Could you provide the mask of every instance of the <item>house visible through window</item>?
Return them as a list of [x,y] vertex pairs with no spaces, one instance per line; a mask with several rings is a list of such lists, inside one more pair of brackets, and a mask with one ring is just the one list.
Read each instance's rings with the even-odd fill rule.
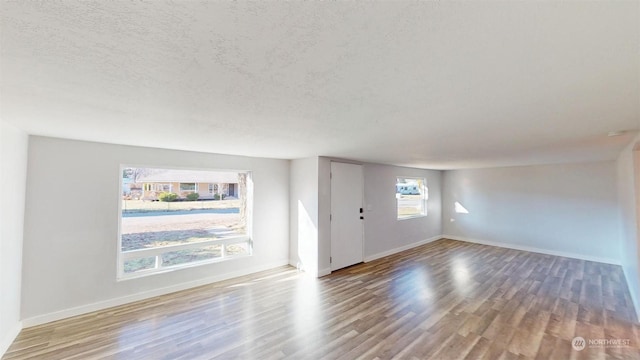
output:
[[397,219],[403,219],[417,217],[427,215],[427,210],[426,203],[428,196],[428,191],[426,185],[426,179],[422,178],[416,178],[398,177],[396,183],[396,191]]
[[120,218],[119,277],[127,278],[189,266],[221,261],[242,256],[248,256],[252,254],[251,225],[252,183],[250,172],[189,170],[132,167],[122,166],[122,202]]

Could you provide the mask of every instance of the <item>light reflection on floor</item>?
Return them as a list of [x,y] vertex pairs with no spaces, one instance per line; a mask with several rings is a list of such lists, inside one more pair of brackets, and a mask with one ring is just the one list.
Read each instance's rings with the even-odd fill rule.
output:
[[[16,344],[32,354],[39,354],[39,346],[46,341],[51,352],[71,358],[75,351],[84,358],[149,359],[209,359],[218,357],[223,359],[304,358],[374,358],[451,358],[459,351],[466,352],[492,345],[499,351],[510,351],[511,346],[533,358],[539,344],[530,345],[531,324],[538,324],[537,336],[553,336],[543,328],[552,305],[564,302],[576,310],[568,321],[572,322],[584,315],[603,314],[592,326],[601,326],[603,320],[615,323],[608,328],[623,332],[635,331],[632,308],[606,308],[606,304],[630,303],[624,287],[622,270],[615,266],[443,240],[384,260],[354,266],[317,279],[290,267],[196,288],[98,312],[87,316],[62,321],[40,329],[25,329]],[[434,340],[431,335],[449,339],[461,346],[452,348]],[[566,277],[572,282],[583,286],[560,287]],[[524,333],[510,343],[503,343],[515,334],[514,329]],[[603,282],[601,291],[592,280],[594,275]],[[502,310],[511,317],[498,317]],[[581,303],[569,303],[568,298],[574,298]],[[483,343],[473,344],[482,337]],[[595,291],[597,296],[585,296]]]

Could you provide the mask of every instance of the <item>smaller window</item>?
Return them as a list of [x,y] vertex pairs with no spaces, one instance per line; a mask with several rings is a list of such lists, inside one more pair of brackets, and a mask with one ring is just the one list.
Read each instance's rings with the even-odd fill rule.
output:
[[[164,192],[170,192],[171,190],[171,184],[157,183],[155,184],[149,184],[153,186],[153,191]],[[148,189],[151,190],[151,189],[152,188]]]
[[196,191],[196,184],[194,183],[180,183],[180,191]]
[[423,216],[427,216],[427,210],[426,201],[428,197],[428,191],[426,185],[426,179],[422,178],[402,178],[398,177],[396,183],[396,192],[397,214],[397,219],[404,219]]

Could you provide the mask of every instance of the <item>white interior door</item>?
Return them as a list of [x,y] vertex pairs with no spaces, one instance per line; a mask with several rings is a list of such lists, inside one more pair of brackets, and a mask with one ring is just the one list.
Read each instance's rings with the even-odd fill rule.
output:
[[361,165],[332,162],[331,167],[331,269],[335,270],[359,263],[363,261],[363,215],[362,211],[363,203],[363,171]]

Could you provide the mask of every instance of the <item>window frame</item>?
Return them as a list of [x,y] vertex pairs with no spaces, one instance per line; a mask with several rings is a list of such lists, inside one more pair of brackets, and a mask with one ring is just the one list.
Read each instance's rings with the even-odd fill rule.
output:
[[[395,188],[396,219],[399,221],[411,219],[426,217],[428,216],[428,188],[427,181],[426,177],[406,176],[396,176]],[[422,184],[420,190],[422,198],[420,202],[422,206],[422,211],[420,214],[410,215],[405,215],[401,216],[399,213],[399,199],[397,187],[401,180],[413,180],[422,181]]]
[[[154,275],[221,262],[231,261],[253,256],[254,245],[253,240],[253,203],[254,191],[252,171],[248,170],[195,168],[160,165],[137,165],[123,162],[119,167],[118,188],[118,221],[116,268],[116,281],[124,281]],[[187,170],[217,172],[226,172],[247,173],[246,222],[245,226],[246,232],[242,235],[198,242],[178,244],[152,248],[122,251],[123,185],[122,172],[127,168],[148,168],[174,170]],[[162,254],[181,250],[196,249],[221,244],[221,253],[220,257],[167,266],[162,266]],[[125,260],[155,257],[154,268],[140,270],[135,272],[125,273],[124,268]],[[248,252],[246,254],[226,256],[226,245],[246,243]]]

